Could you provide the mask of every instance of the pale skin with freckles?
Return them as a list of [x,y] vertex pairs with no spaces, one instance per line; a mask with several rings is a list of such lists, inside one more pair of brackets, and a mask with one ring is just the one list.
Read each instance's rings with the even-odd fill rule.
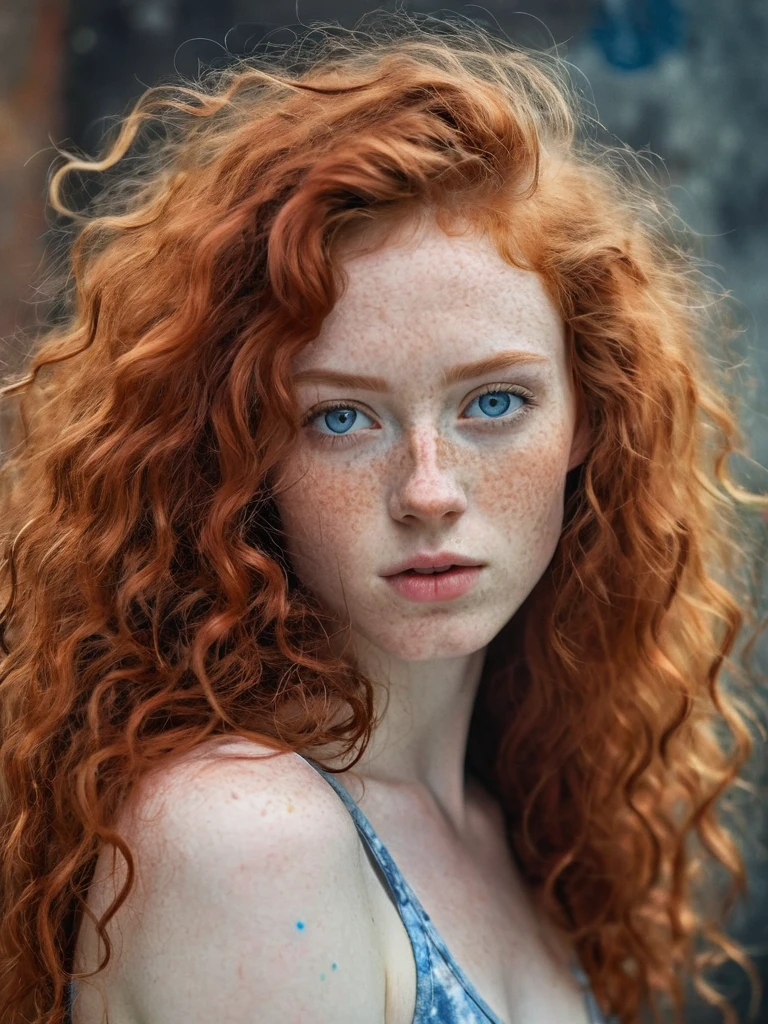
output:
[[[487,646],[519,608],[548,567],[562,530],[565,474],[584,460],[589,445],[572,386],[560,317],[537,275],[511,266],[479,235],[448,236],[427,220],[415,235],[394,235],[373,251],[340,250],[349,283],[315,340],[302,351],[293,366],[301,431],[276,495],[290,561],[301,579],[342,623],[349,617],[349,638],[360,667],[391,696],[385,714],[356,769],[337,775],[365,813],[465,973],[504,1024],[588,1024],[583,994],[569,969],[570,951],[536,909],[506,844],[501,810],[479,783],[463,776],[467,735]],[[219,745],[204,744],[202,773],[188,757],[142,790],[117,824],[137,854],[137,887],[107,930],[117,945],[114,962],[80,992],[72,1024],[100,1023],[105,999],[112,1024],[203,1024],[219,1018],[242,1024],[314,1020],[318,1024],[412,1024],[416,989],[415,963],[405,927],[337,794],[303,761],[294,755],[234,764],[218,758]],[[415,553],[456,551],[483,564],[473,589],[451,601],[417,604],[397,594],[380,574]],[[108,882],[111,856],[101,855],[88,899],[92,912],[102,914],[124,873]],[[94,970],[99,958],[93,928],[86,918],[75,958],[80,970]],[[319,371],[376,377],[370,388],[317,382]],[[335,768],[343,765],[332,746],[305,752]],[[259,744],[236,740],[225,744],[227,752],[260,753]],[[467,377],[468,367],[492,360],[494,367]]]
[[[363,776],[424,787],[459,835],[465,826],[464,754],[470,717],[488,644],[518,609],[549,564],[561,533],[566,472],[583,462],[587,445],[586,430],[578,428],[561,321],[538,276],[507,264],[486,239],[447,235],[429,221],[414,238],[344,260],[350,283],[314,342],[301,353],[295,365],[299,411],[306,423],[290,468],[293,482],[276,496],[289,556],[298,574],[330,610],[350,617],[355,653],[364,672],[389,684],[391,699],[385,720],[356,768]],[[454,550],[484,564],[477,584],[468,595],[449,602],[415,604],[396,595],[380,574],[389,566],[420,551]],[[378,377],[388,385],[388,393],[304,380],[327,370]],[[508,356],[511,364],[444,387],[443,378],[452,368]],[[350,401],[343,424],[323,407]],[[482,392],[492,394],[498,413],[482,402]]]
[[[588,445],[569,374],[562,320],[537,275],[505,263],[490,241],[474,236],[448,236],[429,220],[415,235],[393,235],[384,247],[363,255],[347,252],[348,285],[317,338],[297,359],[294,368],[303,433],[292,463],[294,482],[277,496],[289,556],[299,576],[341,620],[348,613],[356,658],[370,677],[389,683],[387,713],[354,771],[339,776],[361,806],[418,894],[450,949],[503,1019],[585,1021],[580,999],[562,966],[555,968],[532,939],[535,921],[504,839],[499,809],[463,772],[470,718],[488,644],[518,609],[550,562],[562,530],[565,474],[584,460]],[[380,574],[385,568],[417,552],[453,550],[484,564],[477,583],[468,594],[448,602],[415,604],[395,594]],[[409,944],[387,900],[381,908],[392,942],[391,959],[406,970]],[[316,382],[318,371],[380,377],[385,391]],[[511,365],[444,385],[450,369],[505,356]],[[478,399],[491,393],[504,413],[494,419]],[[411,1020],[410,990],[400,1014],[404,1024]],[[526,963],[520,977],[509,978],[508,964]],[[326,406],[353,402],[340,417]],[[322,753],[335,768],[333,747]],[[569,1017],[554,1015],[567,1004]]]

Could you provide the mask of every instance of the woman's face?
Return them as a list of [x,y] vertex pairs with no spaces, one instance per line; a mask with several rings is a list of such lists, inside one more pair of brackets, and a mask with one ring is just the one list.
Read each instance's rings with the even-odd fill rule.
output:
[[[395,237],[375,253],[344,252],[349,285],[315,339],[296,359],[294,370],[302,427],[300,440],[286,467],[289,486],[275,497],[285,532],[287,553],[298,576],[342,622],[348,613],[353,632],[392,656],[413,661],[466,655],[486,646],[522,604],[551,561],[562,529],[566,472],[584,460],[586,439],[574,444],[576,402],[570,383],[562,323],[537,274],[512,267],[480,236],[448,237],[431,221],[416,240],[403,246]],[[419,602],[402,595],[382,574],[418,553],[458,552],[481,565],[471,589],[456,598]],[[371,379],[343,382],[340,375]]]

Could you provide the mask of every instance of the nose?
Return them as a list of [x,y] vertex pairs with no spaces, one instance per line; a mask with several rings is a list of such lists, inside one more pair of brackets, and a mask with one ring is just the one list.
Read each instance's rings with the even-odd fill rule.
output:
[[457,476],[458,467],[450,445],[432,426],[415,427],[408,436],[404,450],[403,460],[390,493],[390,513],[396,520],[404,522],[414,519],[425,521],[438,520],[446,516],[456,516],[467,509],[467,495]]

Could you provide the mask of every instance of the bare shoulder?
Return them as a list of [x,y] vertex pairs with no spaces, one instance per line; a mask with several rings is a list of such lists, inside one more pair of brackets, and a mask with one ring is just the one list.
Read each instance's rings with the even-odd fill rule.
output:
[[[263,1022],[303,1019],[302,1012],[317,1021],[376,1020],[384,1005],[385,961],[369,907],[355,824],[337,794],[304,760],[293,754],[265,757],[272,749],[246,740],[210,744],[151,773],[140,783],[116,824],[135,856],[135,886],[107,929],[116,944],[114,963],[94,981],[116,1024],[212,1020],[252,1021],[256,1000]],[[127,875],[120,857],[113,871],[111,854],[100,858],[88,898],[92,912],[102,914]],[[78,943],[78,970],[94,970],[100,954],[93,929],[85,924]],[[85,991],[82,1012],[73,1024],[96,1024],[102,1015],[88,1015]]]
[[[221,828],[246,841],[253,837],[263,842],[277,828],[286,828],[290,837],[297,841],[318,828],[330,830],[337,844],[347,843],[355,850],[357,841],[354,824],[338,796],[314,769],[294,753],[276,753],[265,744],[236,739],[209,743],[182,757],[172,760],[143,779],[121,814],[120,830],[138,842],[152,842],[162,832],[168,841],[177,830],[185,848],[195,843],[220,845],[222,838]],[[161,830],[148,826],[159,821]]]

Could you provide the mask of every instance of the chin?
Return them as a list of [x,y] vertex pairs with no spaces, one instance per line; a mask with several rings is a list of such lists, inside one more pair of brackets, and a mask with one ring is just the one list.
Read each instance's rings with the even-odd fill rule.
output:
[[485,648],[502,628],[503,622],[496,628],[489,628],[488,624],[462,623],[447,619],[442,622],[423,621],[406,625],[401,623],[390,631],[359,629],[361,633],[375,646],[393,656],[404,661],[425,661],[466,656]]

